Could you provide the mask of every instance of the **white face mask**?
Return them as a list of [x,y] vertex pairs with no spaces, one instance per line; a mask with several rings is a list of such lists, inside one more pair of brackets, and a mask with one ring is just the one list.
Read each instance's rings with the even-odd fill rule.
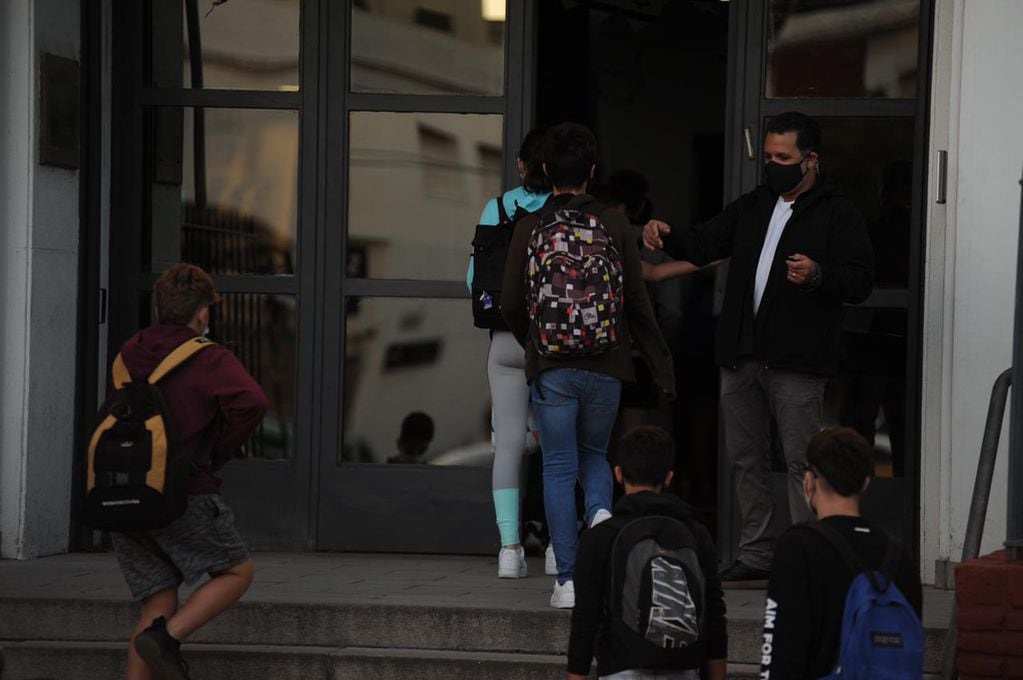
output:
[[210,333],[210,329],[209,325],[206,325],[203,330],[202,335],[204,337],[208,337],[209,333]]

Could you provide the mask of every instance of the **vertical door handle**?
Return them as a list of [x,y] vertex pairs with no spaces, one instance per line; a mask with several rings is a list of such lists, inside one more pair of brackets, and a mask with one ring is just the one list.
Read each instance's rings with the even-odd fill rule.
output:
[[936,192],[936,203],[944,205],[947,200],[947,162],[948,154],[947,150],[939,150],[938,154]]
[[751,135],[750,128],[746,127],[744,130],[744,138],[747,154],[748,160],[755,160],[755,154],[753,148]]

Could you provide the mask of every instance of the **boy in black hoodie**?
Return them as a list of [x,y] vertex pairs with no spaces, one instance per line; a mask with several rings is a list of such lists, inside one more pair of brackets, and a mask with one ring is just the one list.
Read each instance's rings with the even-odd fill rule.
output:
[[[595,651],[599,678],[680,680],[697,678],[723,680],[726,676],[727,638],[725,607],[718,571],[715,547],[706,529],[694,520],[687,505],[675,496],[663,492],[672,483],[675,448],[669,435],[658,427],[644,426],[633,430],[623,438],[614,470],[615,479],[623,486],[626,495],[615,505],[613,518],[584,532],[579,544],[575,575],[576,605],[573,611],[568,663],[568,680],[586,680]],[[625,526],[637,518],[651,516],[671,517],[683,523],[695,540],[694,548],[704,577],[703,620],[698,641],[681,650],[647,649],[640,651],[619,638],[612,626],[608,584],[615,539]]]

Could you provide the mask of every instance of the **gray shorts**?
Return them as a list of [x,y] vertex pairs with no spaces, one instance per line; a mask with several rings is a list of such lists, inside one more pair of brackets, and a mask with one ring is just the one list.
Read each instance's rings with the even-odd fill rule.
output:
[[235,527],[233,513],[218,494],[204,494],[189,497],[185,513],[169,525],[161,529],[111,534],[112,544],[123,574],[135,600],[142,600],[162,590],[196,582],[204,575],[222,571],[245,562],[248,557],[248,548]]

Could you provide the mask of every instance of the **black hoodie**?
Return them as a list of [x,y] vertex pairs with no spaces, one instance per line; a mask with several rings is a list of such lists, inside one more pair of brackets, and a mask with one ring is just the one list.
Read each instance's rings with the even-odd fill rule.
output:
[[[603,676],[631,669],[682,670],[701,668],[706,659],[727,659],[727,634],[725,605],[717,568],[717,557],[714,545],[707,529],[694,520],[688,506],[674,495],[641,492],[625,496],[615,505],[613,518],[583,533],[579,545],[574,576],[575,596],[568,659],[568,673],[588,675],[595,649],[598,662],[598,675]],[[702,639],[687,650],[692,653],[678,662],[675,668],[658,667],[653,657],[635,659],[605,624],[608,613],[607,597],[610,556],[614,540],[621,528],[631,520],[644,516],[667,516],[680,520],[689,528],[697,543],[695,547],[706,581],[706,607]]]
[[[666,240],[665,249],[671,256],[701,265],[725,258],[730,258],[724,301],[717,329],[717,363],[731,369],[743,358],[754,358],[776,368],[826,375],[837,374],[843,304],[863,302],[871,293],[874,275],[874,256],[864,218],[856,206],[829,179],[819,178],[814,186],[795,200],[793,210],[778,245],[758,314],[754,315],[754,284],[759,258],[778,195],[763,185],[735,200],[707,223],[691,228],[677,228]],[[798,287],[787,280],[786,258],[799,252],[819,264],[819,285]]]

